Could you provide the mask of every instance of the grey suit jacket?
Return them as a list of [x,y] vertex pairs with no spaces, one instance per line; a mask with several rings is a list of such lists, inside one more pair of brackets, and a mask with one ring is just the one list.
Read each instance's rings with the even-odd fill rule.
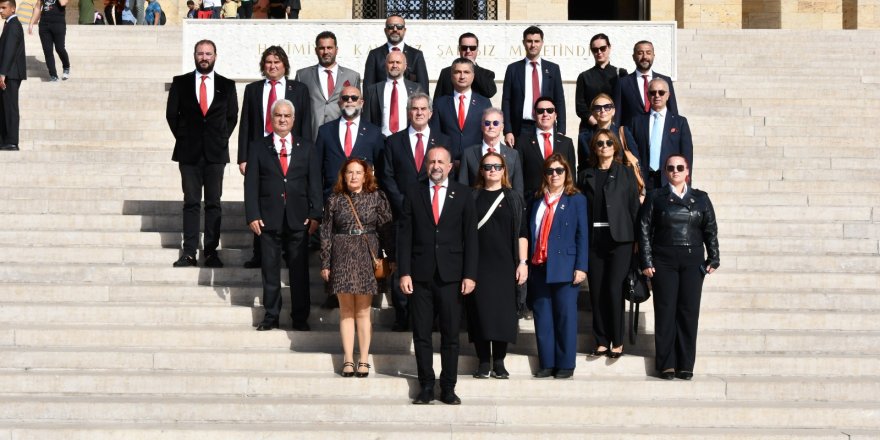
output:
[[353,70],[338,66],[337,77],[333,79],[335,85],[333,94],[327,99],[326,90],[322,88],[318,73],[318,65],[314,65],[296,71],[295,80],[301,82],[307,86],[309,90],[312,114],[312,142],[316,141],[318,131],[320,126],[341,117],[341,111],[338,105],[339,97],[343,88],[348,85],[361,89],[361,78],[359,73]]
[[[477,181],[477,177],[479,172],[479,165],[482,158],[481,150],[483,144],[478,144],[465,149],[463,153],[457,180],[461,183],[472,187]],[[524,191],[522,169],[520,165],[520,160],[518,152],[502,143],[500,146],[500,153],[504,158],[508,180],[514,190],[522,196]]]

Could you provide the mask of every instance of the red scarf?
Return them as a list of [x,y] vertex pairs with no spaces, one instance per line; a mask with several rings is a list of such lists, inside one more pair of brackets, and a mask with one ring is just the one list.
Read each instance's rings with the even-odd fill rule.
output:
[[554,207],[561,199],[561,195],[552,202],[549,199],[549,193],[545,193],[543,202],[546,207],[542,220],[537,242],[535,248],[535,252],[532,259],[532,264],[536,265],[540,265],[545,263],[547,259],[547,254],[548,240],[555,212]]

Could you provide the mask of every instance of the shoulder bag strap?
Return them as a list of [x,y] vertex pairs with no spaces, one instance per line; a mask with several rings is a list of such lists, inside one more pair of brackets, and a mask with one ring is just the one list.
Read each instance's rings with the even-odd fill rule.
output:
[[[359,229],[362,231],[364,230],[363,226],[360,221],[356,210],[353,204],[352,200],[348,194],[344,194],[351,208],[352,212],[354,216]],[[378,261],[370,246],[366,236],[362,234],[362,236],[365,241],[367,245],[368,250],[375,264]]]
[[497,208],[504,196],[503,190],[492,204],[487,212],[477,225],[479,230],[488,220]]

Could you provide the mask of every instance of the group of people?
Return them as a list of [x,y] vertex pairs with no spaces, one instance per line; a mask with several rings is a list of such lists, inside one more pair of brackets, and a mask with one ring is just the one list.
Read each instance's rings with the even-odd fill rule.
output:
[[[253,18],[256,0],[187,0],[186,4],[188,9],[185,18],[190,19],[249,19]],[[301,0],[268,0],[265,9],[266,17],[270,19],[298,19],[301,8]]]
[[[597,64],[578,77],[576,105],[581,121],[578,148],[565,133],[565,99],[558,65],[542,58],[543,32],[533,25],[522,33],[527,58],[511,63],[504,77],[500,109],[488,100],[497,93],[493,73],[475,64],[480,41],[472,32],[459,37],[459,57],[441,71],[432,100],[428,93],[428,76],[423,53],[404,42],[406,24],[396,15],[385,20],[386,43],[369,52],[363,74],[336,64],[337,38],[331,31],[320,32],[314,41],[318,64],[298,70],[292,80],[288,56],[279,45],[263,52],[259,66],[263,79],[246,85],[240,112],[234,83],[213,71],[218,49],[209,39],[195,43],[195,71],[173,78],[166,117],[176,140],[173,159],[179,163],[184,195],[183,250],[174,267],[196,267],[202,190],[205,204],[204,266],[224,267],[218,255],[223,171],[229,159],[229,137],[238,124],[238,166],[244,178],[246,223],[254,234],[254,254],[244,267],[262,269],[264,314],[257,331],[279,328],[281,311],[280,260],[289,267],[292,329],[307,332],[310,307],[308,257],[310,235],[320,236],[321,277],[339,301],[344,377],[368,377],[372,298],[378,291],[373,265],[383,256],[392,262],[391,296],[395,311],[394,331],[412,331],[420,388],[413,404],[427,404],[435,399],[432,334],[436,319],[441,352],[440,401],[456,405],[460,321],[463,315],[479,361],[474,378],[510,378],[504,363],[509,344],[517,342],[518,310],[524,305],[533,311],[539,362],[535,377],[570,378],[576,367],[579,286],[588,279],[595,344],[589,355],[616,358],[623,354],[623,280],[633,263],[653,282],[656,317],[657,370],[662,378],[692,377],[702,277],[719,267],[717,227],[709,196],[691,186],[692,145],[686,119],[677,114],[671,80],[651,71],[654,56],[651,42],[637,42],[633,56],[638,69],[631,75],[608,64],[612,43],[601,33],[589,43]],[[355,334],[361,351],[355,360]]]

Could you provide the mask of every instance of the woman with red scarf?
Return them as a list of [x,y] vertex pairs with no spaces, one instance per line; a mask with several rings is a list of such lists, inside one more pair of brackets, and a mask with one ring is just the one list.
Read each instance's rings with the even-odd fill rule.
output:
[[534,377],[543,378],[553,376],[558,379],[571,378],[575,367],[577,334],[577,302],[579,286],[586,278],[588,254],[588,233],[587,200],[574,186],[571,167],[561,154],[553,154],[544,161],[544,179],[530,209],[530,266],[529,285],[540,366]]

